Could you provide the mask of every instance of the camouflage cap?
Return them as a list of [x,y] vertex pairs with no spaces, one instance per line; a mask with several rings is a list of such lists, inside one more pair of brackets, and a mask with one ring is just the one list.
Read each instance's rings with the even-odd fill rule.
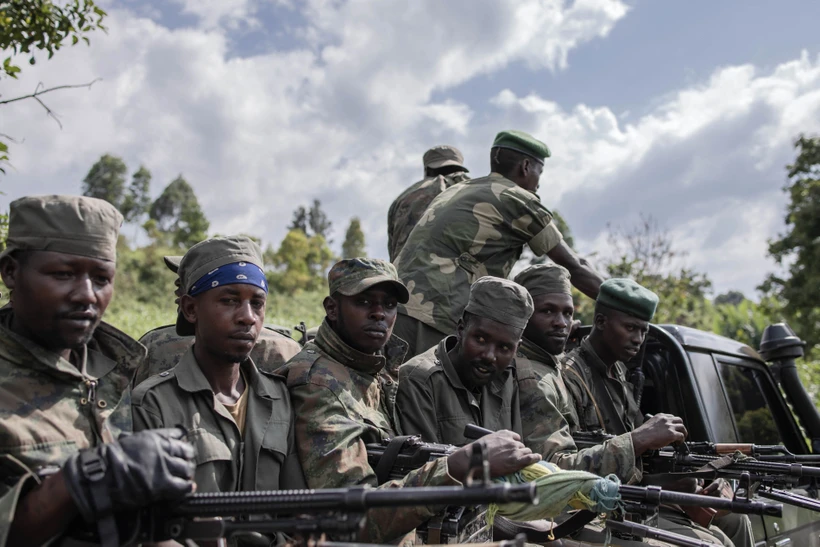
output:
[[506,279],[490,276],[484,276],[471,285],[468,303],[464,311],[479,316],[521,329],[525,328],[534,310],[533,300],[525,288],[514,282]]
[[169,269],[174,273],[178,273],[180,261],[184,257],[180,256],[164,256],[163,258],[164,262]]
[[347,296],[352,296],[360,293],[377,284],[388,282],[395,286],[398,292],[398,301],[403,304],[409,300],[409,293],[406,287],[400,279],[393,264],[384,260],[369,258],[353,258],[337,262],[330,270],[328,274],[329,294],[332,295],[337,292]]
[[[187,294],[194,283],[211,271],[222,266],[239,262],[244,262],[256,265],[260,268],[264,267],[261,250],[258,244],[246,236],[228,236],[211,238],[196,244],[189,249],[178,263],[178,274],[180,282],[179,294]],[[186,320],[179,311],[176,326],[177,334],[184,336],[194,335],[195,330],[193,324]],[[171,266],[166,259],[166,265]]]
[[432,148],[425,152],[423,159],[424,167],[436,169],[447,166],[457,166],[462,167],[465,172],[469,170],[463,165],[464,158],[461,152],[456,147],[445,145],[440,145]]
[[546,144],[526,133],[521,131],[511,130],[502,131],[497,134],[493,143],[492,148],[503,148],[516,151],[531,157],[542,163],[544,159],[551,156],[550,151]]
[[596,302],[611,309],[617,310],[642,320],[651,321],[656,310],[659,300],[658,295],[630,279],[620,278],[613,278],[605,281],[601,284]]
[[7,246],[0,256],[5,256],[15,251],[49,251],[83,256],[116,263],[116,249],[119,231],[124,218],[113,205],[101,199],[79,196],[54,195],[24,197],[14,201],[10,204]]
[[534,265],[527,268],[518,274],[514,279],[515,282],[526,288],[533,297],[545,294],[553,294],[557,293],[571,295],[571,289],[570,274],[568,270],[562,266],[552,263]]

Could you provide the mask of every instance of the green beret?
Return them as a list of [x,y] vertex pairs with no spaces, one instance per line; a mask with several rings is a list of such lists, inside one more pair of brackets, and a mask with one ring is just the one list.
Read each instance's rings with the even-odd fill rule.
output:
[[506,279],[489,276],[484,276],[471,285],[468,303],[464,311],[482,317],[521,329],[525,329],[534,309],[532,298],[525,288],[514,282]]
[[513,150],[522,153],[535,159],[542,163],[544,159],[551,156],[550,150],[545,143],[524,132],[513,130],[502,131],[497,134],[493,143],[492,148],[503,148]]
[[596,302],[611,309],[617,310],[642,320],[651,321],[658,305],[659,299],[656,294],[630,279],[620,278],[607,279],[601,284]]
[[328,273],[329,294],[332,295],[337,292],[347,296],[352,296],[360,293],[377,284],[387,282],[395,286],[398,291],[398,301],[403,304],[409,300],[409,291],[399,278],[395,266],[389,262],[380,259],[362,258],[354,258],[340,261],[333,266]]
[[532,265],[521,272],[515,277],[514,281],[527,289],[531,296],[535,297],[544,294],[553,294],[557,293],[571,295],[570,272],[562,266],[552,263]]

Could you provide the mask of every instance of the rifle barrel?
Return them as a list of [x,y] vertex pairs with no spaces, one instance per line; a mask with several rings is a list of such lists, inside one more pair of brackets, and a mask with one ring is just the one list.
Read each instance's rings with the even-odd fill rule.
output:
[[623,501],[642,502],[654,504],[673,504],[687,506],[707,507],[719,510],[724,510],[736,513],[777,516],[782,516],[782,505],[755,501],[739,500],[732,500],[724,498],[679,492],[667,491],[655,486],[641,487],[623,485],[618,488]]
[[[754,460],[748,461],[738,461],[731,464],[726,467],[727,470],[736,471],[748,471],[752,473],[774,475],[781,475],[798,478],[805,477],[820,478],[820,467],[805,466],[799,463],[785,463],[769,462]],[[715,457],[692,454],[683,454],[671,453],[667,451],[661,451],[660,455],[670,455],[674,458],[676,463],[701,467],[715,461]]]
[[684,536],[637,523],[617,521],[610,519],[606,521],[606,527],[612,530],[628,534],[642,538],[657,539],[675,545],[682,547],[714,547],[713,543]]
[[784,503],[818,512],[820,512],[820,500],[818,500],[790,492],[776,489],[767,489],[761,488],[756,491],[758,495]]

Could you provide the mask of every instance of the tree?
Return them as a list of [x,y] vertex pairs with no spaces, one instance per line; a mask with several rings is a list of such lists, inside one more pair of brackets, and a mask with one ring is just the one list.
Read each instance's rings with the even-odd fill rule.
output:
[[133,174],[131,183],[126,193],[120,208],[126,222],[137,222],[143,215],[147,213],[151,204],[150,195],[150,188],[151,174],[149,170],[143,166],[139,166],[141,167]]
[[307,211],[304,206],[299,206],[294,212],[292,217],[291,224],[288,226],[288,230],[301,230],[306,236],[308,233],[308,215]]
[[326,241],[330,242],[329,235],[332,224],[323,210],[322,210],[320,201],[318,199],[314,199],[313,203],[308,213],[308,223],[312,233],[310,235],[323,237]]
[[305,290],[310,291],[317,290],[325,286],[325,273],[335,258],[323,237],[318,235],[308,237],[301,229],[291,229],[286,235],[276,253],[271,253],[272,249],[268,249],[265,254],[268,281],[272,290],[289,294]]
[[733,306],[737,306],[746,300],[745,296],[741,291],[731,290],[726,293],[721,294],[715,297],[714,302],[715,305],[719,305],[728,304]]
[[365,236],[361,228],[359,217],[353,217],[347,230],[345,235],[345,239],[342,246],[342,258],[349,258],[362,257],[366,256],[365,245]]
[[83,195],[105,200],[121,210],[124,197],[127,167],[121,158],[107,154],[105,154],[93,165],[83,181]]
[[151,222],[146,224],[146,229],[155,239],[159,239],[177,247],[186,248],[207,238],[209,223],[201,209],[193,189],[180,174],[176,179],[169,184],[152,204],[149,210],[149,217]]
[[769,242],[769,253],[781,267],[788,264],[786,276],[771,274],[759,288],[765,293],[774,295],[783,303],[785,314],[798,335],[806,341],[808,349],[815,349],[820,342],[820,306],[816,305],[820,297],[820,137],[807,137],[802,135],[793,143],[798,152],[794,163],[787,166],[788,182],[784,188],[790,197],[785,220],[787,229],[785,234]]

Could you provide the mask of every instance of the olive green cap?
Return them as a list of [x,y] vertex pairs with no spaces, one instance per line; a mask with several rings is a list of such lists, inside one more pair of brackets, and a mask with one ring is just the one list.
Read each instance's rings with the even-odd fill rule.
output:
[[[263,270],[264,264],[261,250],[257,243],[245,236],[229,236],[208,239],[196,244],[189,249],[178,263],[178,274],[180,282],[179,294],[188,294],[193,284],[206,274],[224,265],[242,262],[253,264]],[[177,334],[184,336],[189,336],[195,333],[194,325],[185,319],[182,313],[178,312],[176,327]]]
[[601,284],[596,302],[608,308],[616,310],[645,321],[651,321],[655,313],[659,300],[658,296],[653,292],[630,279],[620,278],[613,278],[605,281]]
[[557,293],[571,295],[571,289],[570,274],[568,270],[562,266],[552,263],[534,265],[527,268],[518,274],[514,279],[515,282],[526,288],[532,297],[547,294],[553,294]]
[[492,148],[503,148],[513,150],[529,156],[543,163],[545,159],[551,156],[548,146],[544,143],[525,132],[513,130],[502,131],[497,134],[493,143]]
[[464,158],[461,152],[456,147],[445,145],[440,145],[432,148],[425,152],[423,159],[424,167],[436,169],[447,166],[457,166],[462,167],[465,172],[470,171],[463,165]]
[[522,329],[526,327],[534,309],[532,298],[525,288],[517,283],[506,279],[490,276],[484,276],[471,285],[468,303],[464,311],[482,317],[496,321],[500,323]]
[[380,259],[368,258],[352,258],[337,262],[328,273],[329,294],[332,295],[337,292],[346,296],[356,295],[377,284],[387,282],[395,286],[398,291],[398,301],[403,304],[409,300],[409,293],[406,287],[399,278],[395,266],[391,263]]
[[178,273],[179,267],[180,262],[183,256],[164,256],[163,258],[164,262],[169,269],[174,273]]
[[116,249],[119,231],[124,218],[112,204],[100,199],[81,196],[55,195],[22,197],[10,203],[7,246],[0,256],[5,256],[15,251],[48,251],[82,256],[116,263]]

